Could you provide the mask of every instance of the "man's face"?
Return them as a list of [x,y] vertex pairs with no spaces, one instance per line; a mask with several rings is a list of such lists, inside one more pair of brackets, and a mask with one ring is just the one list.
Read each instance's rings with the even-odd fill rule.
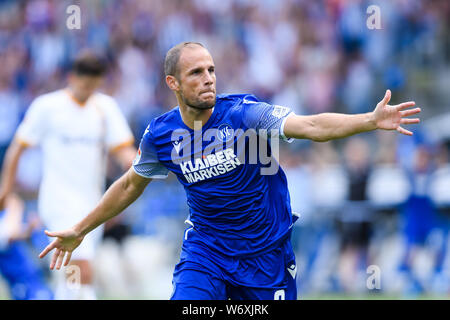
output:
[[178,85],[174,91],[178,93],[185,104],[197,109],[207,109],[211,108],[215,105],[216,97],[216,83],[215,68],[213,60],[210,54],[205,48],[198,46],[193,46],[191,47],[185,47],[182,51],[178,63],[178,73],[176,78]]
[[98,76],[92,76],[84,75],[70,74],[68,79],[71,89],[75,92],[78,97],[85,99],[89,98],[101,85],[104,77]]

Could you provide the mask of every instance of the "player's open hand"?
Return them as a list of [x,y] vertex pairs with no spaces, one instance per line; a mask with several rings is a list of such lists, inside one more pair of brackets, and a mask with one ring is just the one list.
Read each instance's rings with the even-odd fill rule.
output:
[[415,102],[411,101],[392,106],[388,104],[391,98],[391,91],[387,90],[385,95],[383,99],[378,103],[373,113],[375,123],[378,129],[391,130],[396,130],[400,133],[407,135],[414,135],[411,131],[405,129],[400,125],[409,124],[415,124],[420,122],[420,118],[406,118],[406,117],[417,114],[422,110],[419,108],[410,108],[415,106]]
[[73,250],[79,246],[82,241],[84,237],[79,235],[74,229],[66,229],[68,230],[53,232],[45,231],[46,235],[50,237],[56,237],[56,239],[51,243],[40,253],[39,258],[45,257],[51,250],[56,249],[52,257],[50,265],[50,269],[53,270],[56,264],[56,268],[58,271],[61,267],[65,256],[66,256],[64,266],[67,266],[70,261]]

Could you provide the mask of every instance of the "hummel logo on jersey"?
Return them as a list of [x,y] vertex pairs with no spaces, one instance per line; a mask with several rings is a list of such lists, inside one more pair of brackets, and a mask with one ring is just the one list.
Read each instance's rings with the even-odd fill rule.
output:
[[175,150],[179,155],[180,147],[181,149],[181,144],[180,141],[175,141],[171,143],[174,145]]

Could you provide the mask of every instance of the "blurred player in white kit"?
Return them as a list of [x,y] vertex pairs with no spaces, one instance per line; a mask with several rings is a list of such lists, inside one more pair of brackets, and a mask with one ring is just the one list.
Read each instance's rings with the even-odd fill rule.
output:
[[[106,59],[90,51],[83,51],[75,59],[68,77],[68,86],[63,89],[39,96],[31,104],[7,152],[3,166],[0,187],[0,211],[4,206],[5,200],[13,190],[19,158],[27,147],[41,146],[43,158],[43,175],[39,191],[38,208],[39,214],[46,227],[51,230],[66,229],[87,215],[96,205],[103,194],[106,174],[106,159],[108,152],[114,157],[125,171],[130,167],[136,154],[133,135],[115,100],[111,97],[95,91],[101,86],[107,67]],[[86,237],[83,243],[73,255],[71,264],[80,267],[80,288],[68,287],[65,279],[61,278],[58,282],[55,294],[55,299],[96,299],[96,294],[93,285],[94,278],[92,261],[95,256],[95,250],[102,237],[103,229],[99,228]]]

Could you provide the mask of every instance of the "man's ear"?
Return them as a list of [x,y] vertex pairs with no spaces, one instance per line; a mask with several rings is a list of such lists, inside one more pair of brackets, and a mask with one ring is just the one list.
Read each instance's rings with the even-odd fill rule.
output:
[[175,77],[171,75],[167,75],[166,78],[166,83],[171,90],[174,91],[179,91],[179,88],[180,86],[178,81]]

